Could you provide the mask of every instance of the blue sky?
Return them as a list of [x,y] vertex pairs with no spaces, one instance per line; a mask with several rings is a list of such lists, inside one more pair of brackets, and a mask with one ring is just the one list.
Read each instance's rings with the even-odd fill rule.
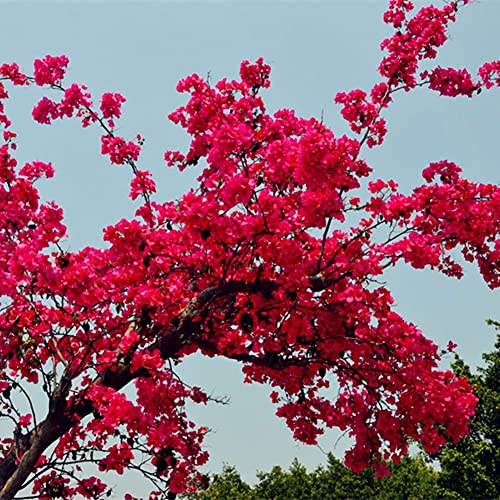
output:
[[[122,92],[127,98],[118,133],[132,139],[138,132],[147,139],[140,166],[153,171],[159,184],[159,198],[168,199],[179,196],[194,183],[192,173],[179,174],[165,167],[162,158],[165,149],[181,149],[187,145],[187,135],[167,122],[167,114],[185,101],[174,89],[178,79],[195,72],[212,79],[237,76],[240,60],[263,56],[272,67],[272,87],[264,96],[269,109],[294,108],[299,115],[320,117],[339,134],[347,131],[332,100],[336,92],[359,87],[367,89],[377,80],[376,68],[381,57],[379,42],[390,33],[382,22],[383,0],[320,1],[132,2],[0,2],[2,17],[0,40],[2,62],[16,61],[29,70],[34,58],[65,53],[71,60],[67,82],[85,83],[96,98],[103,91]],[[407,191],[421,181],[420,173],[429,162],[447,158],[460,164],[468,178],[481,182],[499,183],[498,147],[500,104],[499,91],[484,92],[475,99],[446,99],[422,89],[408,95],[401,92],[386,115],[390,132],[384,145],[365,155],[380,177],[393,178]],[[40,90],[13,91],[14,100],[7,106],[19,136],[19,159],[53,161],[57,177],[40,185],[45,198],[54,199],[64,208],[70,233],[67,245],[70,250],[100,244],[102,228],[134,213],[134,205],[128,198],[129,171],[112,165],[99,155],[99,129],[81,130],[76,121],[60,122],[49,128],[31,122],[31,108],[41,94]],[[252,481],[256,469],[267,470],[278,463],[287,467],[294,455],[311,468],[325,460],[320,448],[297,445],[282,421],[277,420],[264,387],[243,385],[239,367],[232,362],[195,357],[184,364],[181,372],[188,382],[204,386],[211,393],[230,396],[230,406],[196,409],[195,420],[214,429],[207,443],[212,457],[208,470],[218,471],[224,461],[236,465],[245,479]],[[480,362],[481,353],[493,348],[494,335],[484,322],[487,317],[500,318],[499,293],[489,291],[474,268],[468,266],[461,282],[426,272],[398,267],[385,276],[396,298],[397,310],[424,330],[425,334],[444,346],[451,338],[459,344],[459,352],[473,367]],[[441,66],[469,67],[473,71],[485,61],[498,59],[500,43],[500,1],[479,0],[463,10],[438,61]],[[332,432],[321,441],[321,449],[341,455],[348,442]]]

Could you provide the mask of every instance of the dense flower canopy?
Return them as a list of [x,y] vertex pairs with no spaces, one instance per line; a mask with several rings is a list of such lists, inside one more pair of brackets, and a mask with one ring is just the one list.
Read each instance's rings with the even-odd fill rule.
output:
[[[202,445],[207,429],[191,422],[184,408],[187,401],[204,404],[209,398],[201,388],[186,385],[175,373],[175,365],[194,352],[241,361],[246,381],[267,384],[278,412],[298,440],[313,445],[326,428],[346,430],[354,439],[353,448],[346,453],[346,463],[354,472],[373,466],[379,475],[387,474],[386,461],[397,461],[407,452],[409,439],[420,441],[428,452],[435,452],[450,438],[455,442],[465,433],[477,399],[467,381],[437,367],[443,352],[394,310],[391,292],[378,281],[385,269],[402,261],[418,269],[428,267],[457,279],[462,276],[462,259],[476,263],[490,288],[500,286],[500,190],[496,185],[471,183],[462,177],[460,167],[447,159],[434,162],[423,171],[424,183],[405,195],[394,181],[380,179],[362,157],[362,148],[382,145],[387,129],[382,114],[396,91],[425,86],[445,96],[472,96],[500,84],[500,61],[489,62],[480,67],[476,80],[466,69],[442,68],[419,70],[421,61],[434,59],[458,10],[469,0],[449,2],[440,7],[426,6],[415,13],[409,0],[391,0],[383,20],[394,27],[394,35],[381,43],[385,54],[379,67],[380,81],[369,91],[340,92],[335,98],[354,135],[340,137],[318,120],[300,118],[290,109],[268,114],[260,92],[270,86],[270,67],[262,60],[241,63],[239,80],[221,80],[213,86],[195,74],[180,81],[177,90],[188,95],[187,103],[168,116],[192,137],[188,152],[165,151],[166,165],[179,169],[198,168],[197,185],[174,202],[159,198],[151,173],[138,168],[143,138],[127,139],[114,132],[125,98],[117,93],[103,93],[96,108],[85,84],[64,84],[69,58],[48,56],[35,61],[33,76],[26,75],[15,63],[0,65],[0,121],[4,127],[0,158],[0,417],[11,423],[11,435],[0,439],[0,497],[9,499],[28,484],[40,498],[103,497],[110,491],[104,480],[82,472],[82,464],[94,463],[100,471],[138,469],[152,482],[152,499],[204,483],[199,468],[209,458]],[[2,102],[8,99],[7,85],[40,86],[57,92],[41,99],[33,109],[33,120],[46,125],[57,119],[77,117],[83,126],[101,126],[101,151],[113,164],[131,167],[130,198],[142,200],[134,218],[123,219],[103,231],[104,246],[69,252],[60,241],[66,236],[62,210],[53,202],[42,202],[34,181],[54,175],[52,164],[36,160],[19,167],[15,159],[16,137]],[[48,404],[22,413],[20,400],[30,402],[33,387],[42,392]]]

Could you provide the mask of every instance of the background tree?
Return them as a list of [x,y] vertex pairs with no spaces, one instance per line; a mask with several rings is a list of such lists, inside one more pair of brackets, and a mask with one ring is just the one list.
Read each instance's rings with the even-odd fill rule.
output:
[[[409,439],[420,441],[429,453],[465,434],[476,400],[467,381],[437,367],[441,355],[436,345],[394,311],[391,292],[378,281],[385,269],[404,261],[416,268],[430,267],[449,276],[460,277],[463,269],[455,257],[458,249],[467,261],[475,261],[490,288],[499,286],[499,187],[466,181],[457,165],[445,159],[431,164],[423,171],[424,183],[409,194],[401,193],[395,181],[380,179],[362,157],[363,148],[381,145],[387,130],[381,112],[390,105],[394,92],[425,86],[446,96],[473,96],[500,83],[500,62],[483,63],[474,79],[468,71],[437,67],[421,71],[418,64],[434,58],[446,39],[447,28],[467,0],[414,10],[409,1],[391,1],[384,18],[395,32],[381,44],[386,53],[378,69],[381,79],[368,93],[358,89],[335,96],[354,137],[337,136],[317,119],[302,119],[288,109],[269,114],[259,93],[270,85],[270,67],[261,59],[241,64],[239,81],[220,80],[214,87],[195,74],[179,82],[178,91],[189,94],[188,102],[169,117],[188,131],[192,141],[186,154],[169,150],[164,157],[170,167],[199,169],[198,185],[176,201],[157,200],[152,175],[138,166],[143,137],[127,140],[114,130],[125,98],[118,93],[103,93],[96,107],[86,86],[63,81],[69,61],[66,56],[37,58],[31,77],[13,63],[0,65],[0,121],[4,126],[0,158],[0,336],[0,412],[9,429],[0,443],[0,497],[11,498],[27,487],[42,498],[73,497],[100,498],[110,493],[109,485],[87,470],[94,465],[100,472],[135,470],[151,481],[151,498],[170,497],[204,481],[199,469],[208,460],[202,444],[207,429],[193,424],[186,414],[186,402],[206,403],[209,398],[199,387],[188,386],[177,375],[176,366],[194,352],[240,361],[247,381],[271,385],[271,398],[297,440],[313,445],[326,428],[337,427],[353,436],[354,444],[345,461],[355,473],[374,466],[377,476],[387,475],[387,463],[406,453]],[[42,203],[35,182],[54,173],[52,165],[37,159],[18,167],[15,155],[16,139],[3,103],[9,96],[3,80],[17,86],[34,85],[60,92],[54,100],[45,96],[33,108],[33,118],[40,124],[77,116],[83,126],[101,126],[101,152],[115,165],[127,165],[132,173],[129,196],[140,204],[134,218],[123,219],[103,231],[104,248],[66,249],[62,210],[53,202]]]
[[276,467],[268,473],[260,472],[256,474],[259,480],[254,489],[256,498],[271,499],[292,498],[296,500],[304,500],[308,499],[317,500],[324,498],[374,498],[376,493],[375,479],[372,471],[368,470],[363,471],[359,474],[355,474],[343,465],[340,460],[329,454],[326,469],[320,466],[310,473],[295,458],[287,472],[282,471],[280,467]]
[[279,466],[274,467],[269,473],[260,472],[256,473],[259,480],[254,489],[256,499],[260,497],[274,499],[287,497],[296,499],[311,498],[314,493],[314,474],[309,474],[304,466],[295,458],[286,472]]
[[438,485],[438,473],[426,464],[422,457],[405,456],[400,463],[390,465],[391,475],[380,479],[375,476],[372,470],[366,470],[357,475],[343,465],[341,461],[329,453],[326,467],[321,466],[310,472],[295,458],[286,472],[278,465],[269,472],[257,472],[257,484],[252,488],[242,481],[234,467],[225,466],[221,474],[215,476],[207,490],[196,494],[187,494],[184,498],[215,499],[233,498],[244,500],[280,500],[284,499],[295,500],[352,499],[370,498],[376,500],[407,500],[444,499],[461,498],[449,494]]
[[201,498],[205,500],[227,499],[242,500],[255,500],[255,493],[249,485],[243,481],[239,473],[235,467],[225,464],[220,474],[215,474],[211,479],[209,484],[203,485],[205,487],[197,492],[199,493],[185,493],[180,498],[191,499]]

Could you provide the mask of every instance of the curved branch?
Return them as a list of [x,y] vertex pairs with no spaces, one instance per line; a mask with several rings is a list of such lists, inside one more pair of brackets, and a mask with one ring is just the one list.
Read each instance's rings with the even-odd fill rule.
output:
[[[92,402],[87,399],[67,401],[71,383],[72,371],[67,367],[51,399],[48,414],[45,420],[39,424],[23,437],[22,450],[13,445],[0,463],[0,499],[5,500],[11,499],[21,488],[33,470],[37,461],[46,449],[60,438],[80,420],[92,413]],[[248,283],[244,281],[232,281],[209,287],[191,300],[179,317],[179,324],[166,332],[147,349],[160,351],[161,357],[166,360],[176,355],[198,330],[199,324],[196,319],[215,298],[242,292],[247,293],[257,293],[254,283]],[[93,382],[118,390],[123,388],[136,378],[150,375],[146,370],[140,369],[132,372],[126,356],[121,356],[112,369],[106,369]],[[276,290],[279,284],[269,281],[260,283],[260,292],[263,286],[269,291]],[[18,454],[22,459],[17,460]]]

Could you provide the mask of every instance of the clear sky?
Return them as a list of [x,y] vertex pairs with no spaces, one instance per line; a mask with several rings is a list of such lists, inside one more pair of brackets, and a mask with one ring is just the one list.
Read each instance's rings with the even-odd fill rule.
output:
[[[34,58],[65,53],[71,60],[67,82],[85,83],[97,98],[103,91],[120,92],[128,98],[118,133],[132,139],[138,132],[147,139],[140,166],[153,171],[160,187],[159,198],[168,199],[179,196],[194,182],[192,173],[179,174],[163,166],[163,151],[187,146],[187,135],[167,122],[166,115],[186,100],[175,92],[176,81],[193,72],[212,78],[236,77],[241,60],[263,56],[272,66],[272,88],[264,95],[269,109],[294,108],[299,115],[320,117],[339,134],[347,131],[332,100],[336,92],[359,87],[367,89],[377,80],[376,68],[381,57],[379,43],[389,32],[382,22],[385,0],[305,1],[136,1],[1,2],[0,62],[18,61],[28,71]],[[421,181],[420,171],[432,161],[447,159],[460,163],[470,180],[499,183],[499,139],[500,91],[485,92],[473,99],[445,99],[423,89],[408,95],[400,92],[387,114],[389,133],[384,145],[365,156],[381,177],[395,179],[407,191]],[[99,129],[82,130],[75,120],[60,122],[46,128],[31,122],[31,108],[41,94],[40,90],[14,91],[15,100],[7,107],[19,136],[19,159],[52,161],[56,169],[56,178],[41,185],[44,198],[56,200],[64,209],[70,234],[67,245],[71,251],[87,245],[100,245],[102,228],[134,213],[134,205],[127,197],[130,174],[126,169],[111,165],[99,155]],[[218,471],[224,461],[236,465],[246,480],[253,481],[256,469],[267,470],[278,463],[287,467],[294,455],[311,468],[325,461],[321,449],[294,444],[284,423],[276,418],[265,387],[243,385],[240,368],[232,362],[195,357],[184,363],[181,370],[187,382],[200,385],[210,392],[231,397],[230,406],[196,408],[195,420],[214,429],[207,442],[212,457],[207,470]],[[424,330],[425,334],[444,346],[451,338],[459,344],[459,352],[473,367],[480,362],[481,353],[493,348],[494,334],[484,323],[485,318],[500,318],[499,294],[489,291],[474,268],[468,266],[461,282],[426,272],[398,267],[385,276],[397,300],[397,310]],[[463,10],[446,46],[441,51],[439,65],[477,68],[481,63],[500,58],[500,1],[478,0]],[[322,449],[340,455],[348,442],[333,432],[320,441]]]

